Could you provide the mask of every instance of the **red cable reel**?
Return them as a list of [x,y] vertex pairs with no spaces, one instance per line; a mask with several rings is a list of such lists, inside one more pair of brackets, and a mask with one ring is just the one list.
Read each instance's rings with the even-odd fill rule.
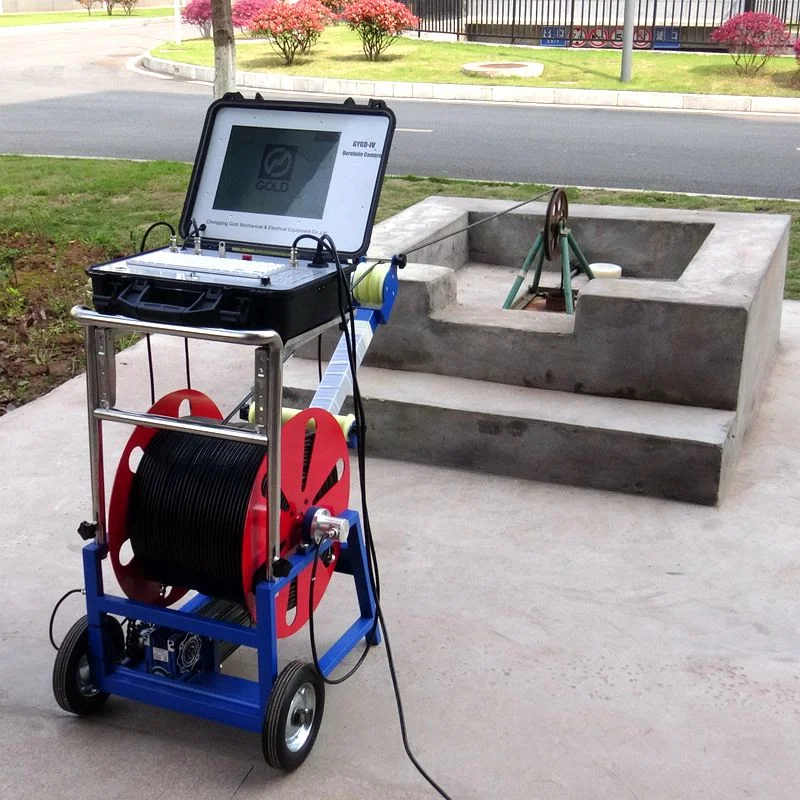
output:
[[[332,515],[339,515],[349,507],[350,467],[344,434],[334,417],[326,410],[311,408],[301,412],[286,422],[281,429],[281,480],[280,555],[287,558],[302,542],[302,524],[306,511],[313,506],[327,509]],[[130,544],[127,525],[128,505],[137,465],[158,429],[139,426],[134,430],[123,452],[116,473],[109,507],[108,526],[109,556],[120,587],[133,600],[163,607],[173,605],[193,587],[164,587],[162,583],[147,577]],[[251,492],[242,537],[242,590],[251,617],[257,618],[253,581],[257,572],[266,563],[268,504],[266,495],[267,457],[260,466]],[[312,571],[310,566],[276,595],[276,628],[279,639],[288,636],[301,629],[309,617],[309,591]],[[222,414],[212,400],[198,390],[182,389],[162,397],[147,413],[178,418],[184,400],[188,405],[188,415],[221,422]],[[341,547],[336,541],[332,546],[334,558],[326,565],[322,559],[317,563],[314,592],[314,609],[318,605],[332,576]]]

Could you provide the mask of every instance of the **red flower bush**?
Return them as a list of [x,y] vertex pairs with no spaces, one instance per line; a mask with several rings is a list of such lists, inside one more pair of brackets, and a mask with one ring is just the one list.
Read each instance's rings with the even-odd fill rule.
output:
[[344,7],[341,17],[361,38],[363,51],[367,59],[371,61],[377,60],[382,52],[391,45],[402,32],[418,25],[419,21],[403,3],[392,0],[350,0]]
[[297,53],[308,52],[331,19],[328,10],[317,0],[300,0],[293,4],[276,0],[255,17],[250,28],[251,34],[267,38],[274,51],[282,57],[287,65],[291,65]]
[[795,42],[793,48],[796,60],[799,66],[800,64],[800,37]]
[[203,38],[210,38],[212,31],[212,21],[211,0],[190,0],[183,9],[181,13],[181,18],[183,22],[190,24],[197,28]]
[[264,11],[271,5],[274,0],[237,0],[232,6],[232,25],[241,31],[248,31],[252,28],[254,21],[259,14]]
[[774,15],[760,12],[745,12],[731,18],[713,32],[711,36],[712,41],[725,45],[739,70],[746,74],[756,74],[770,58],[789,45],[789,35],[782,21]]
[[332,15],[332,20],[335,24],[338,20],[343,8],[345,0],[320,0],[320,1]]

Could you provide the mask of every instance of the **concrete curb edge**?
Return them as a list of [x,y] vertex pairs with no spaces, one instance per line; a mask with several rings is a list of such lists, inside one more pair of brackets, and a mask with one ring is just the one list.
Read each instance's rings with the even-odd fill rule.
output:
[[[608,90],[591,90],[458,84],[414,83],[381,81],[366,81],[294,76],[236,71],[236,85],[245,88],[337,95],[351,95],[386,98],[452,100],[495,102],[676,110],[745,112],[779,114],[800,114],[800,98],[721,95],[708,95]],[[154,57],[149,51],[142,56],[142,66],[150,71],[190,80],[214,82],[214,69]]]

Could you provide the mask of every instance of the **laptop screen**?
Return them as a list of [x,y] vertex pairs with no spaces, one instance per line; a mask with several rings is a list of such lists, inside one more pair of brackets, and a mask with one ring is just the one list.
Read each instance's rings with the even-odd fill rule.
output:
[[[194,194],[191,207],[183,215],[205,226],[204,237],[276,248],[288,248],[301,234],[330,234],[341,253],[363,252],[368,244],[376,205],[395,121],[391,112],[339,106],[305,106],[298,104],[298,108],[221,105],[211,119],[211,130],[206,132],[204,159],[196,170]],[[299,246],[311,249],[313,244],[305,241]]]

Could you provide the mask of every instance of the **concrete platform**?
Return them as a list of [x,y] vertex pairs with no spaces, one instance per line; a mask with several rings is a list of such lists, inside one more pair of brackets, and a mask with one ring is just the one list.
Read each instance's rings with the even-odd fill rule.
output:
[[[403,690],[412,745],[426,768],[459,800],[626,800],[795,800],[800,779],[800,601],[797,587],[800,574],[800,427],[796,422],[800,369],[800,304],[785,303],[780,348],[760,406],[749,427],[725,506],[713,508],[376,459],[369,462],[370,509],[382,564],[383,601]],[[383,651],[373,653],[355,680],[329,691],[321,736],[307,765],[287,779],[264,766],[257,736],[112,698],[103,714],[88,720],[73,719],[56,708],[49,686],[53,652],[46,640],[51,605],[66,590],[81,584],[77,524],[89,511],[83,384],[77,380],[0,420],[0,560],[3,578],[0,611],[0,797],[12,800],[139,800],[143,797],[170,800],[308,800],[420,800],[433,796],[403,755]],[[250,370],[226,351],[204,360],[193,347],[195,384],[231,406],[249,384]],[[145,352],[138,346],[120,358],[121,395],[146,402]],[[181,372],[179,343],[156,342],[159,393]],[[79,613],[79,599],[67,600],[55,626],[59,638]],[[287,642],[281,658],[308,657],[304,633]],[[108,436],[109,452],[123,438]]]
[[[716,504],[724,478],[725,450],[735,432],[736,412],[532,389],[468,379],[363,367],[360,385],[370,423],[369,446],[373,455],[434,465],[475,470],[479,472],[613,490],[706,504]],[[310,404],[317,386],[317,362],[295,358],[286,368],[286,406],[302,408]]]
[[[589,262],[609,262],[621,266],[623,279],[582,281],[574,315],[526,310],[533,273],[529,272],[512,308],[502,309],[504,300],[543,223],[545,204],[529,203],[520,208],[507,201],[434,196],[420,202],[375,226],[369,254],[386,259],[393,253],[408,253],[412,260],[400,275],[401,288],[390,325],[377,331],[365,361],[367,366],[468,380],[473,385],[437,380],[438,394],[420,407],[436,406],[467,393],[475,402],[463,408],[456,436],[444,445],[416,411],[390,451],[404,455],[430,453],[431,464],[469,467],[479,461],[489,471],[705,503],[721,501],[736,464],[739,445],[772,364],[778,339],[788,247],[788,216],[572,205],[568,224]],[[724,433],[700,436],[702,455],[691,437],[669,437],[666,448],[636,431],[667,414],[666,405],[694,408],[674,412],[686,430],[702,429],[712,412],[724,421]],[[527,412],[517,416],[513,429],[504,426],[505,411],[490,424],[506,435],[486,437],[463,412],[490,414],[504,396],[521,396],[516,387],[527,389]],[[543,455],[522,465],[518,456],[536,440]],[[544,288],[561,282],[552,272],[556,260],[542,279]],[[560,427],[547,409],[554,406],[565,409]],[[566,465],[559,456],[570,448],[573,462]],[[579,408],[586,424],[574,424]],[[472,451],[487,453],[486,459],[473,458]],[[490,392],[488,382],[506,387]],[[322,349],[332,351],[332,336]],[[530,436],[524,445],[514,437]],[[398,399],[384,392],[383,401]],[[315,356],[311,346],[302,355]]]

